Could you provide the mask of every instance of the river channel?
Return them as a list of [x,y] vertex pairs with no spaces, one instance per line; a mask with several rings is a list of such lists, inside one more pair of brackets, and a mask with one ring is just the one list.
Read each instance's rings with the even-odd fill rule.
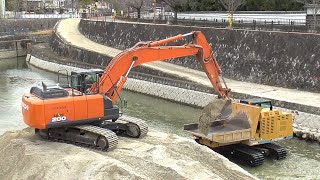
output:
[[[55,84],[57,81],[57,75],[52,73],[41,70],[31,66],[26,63],[24,58],[2,59],[0,58],[0,135],[9,130],[16,130],[26,127],[22,119],[21,112],[21,98],[23,93],[29,91],[32,86],[39,85],[42,81],[48,84]],[[148,122],[149,126],[154,129],[168,133],[172,133],[191,138],[189,134],[183,131],[183,124],[196,122],[201,110],[199,109],[156,98],[140,94],[127,91],[123,91],[120,96],[128,102],[127,106],[123,111],[125,114],[143,119]],[[281,161],[271,160],[267,160],[262,166],[253,168],[242,166],[248,171],[259,178],[264,179],[320,179],[320,145],[317,143],[310,143],[296,139],[293,139],[280,143],[289,150],[289,154],[287,158]]]

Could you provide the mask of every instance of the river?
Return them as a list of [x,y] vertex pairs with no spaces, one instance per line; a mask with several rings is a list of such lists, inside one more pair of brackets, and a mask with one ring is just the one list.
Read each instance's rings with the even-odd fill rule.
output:
[[[22,119],[21,112],[21,98],[23,93],[29,91],[31,87],[39,84],[43,81],[47,84],[53,84],[57,82],[57,75],[49,72],[44,71],[26,64],[24,58],[4,59],[0,59],[0,135],[9,130],[16,130],[26,127]],[[137,93],[126,91],[121,92],[121,98],[128,100],[128,106],[123,111],[125,114],[143,119],[148,122],[150,127],[167,133],[174,133],[186,137],[190,137],[189,134],[183,131],[183,124],[196,122],[201,110],[199,109],[156,98]],[[320,179],[320,147],[318,143],[310,143],[296,139],[293,139],[280,143],[289,150],[289,154],[287,158],[281,161],[271,160],[267,160],[262,166],[254,168],[243,166],[247,171],[262,179]]]

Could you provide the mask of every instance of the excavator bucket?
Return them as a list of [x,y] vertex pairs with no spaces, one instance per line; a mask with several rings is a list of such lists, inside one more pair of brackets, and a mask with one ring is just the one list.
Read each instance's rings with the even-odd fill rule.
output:
[[230,131],[246,129],[250,128],[251,126],[249,119],[246,113],[244,112],[233,113],[232,110],[232,101],[230,100],[216,99],[208,104],[202,111],[197,128],[199,133],[206,135],[206,136],[210,134],[222,133]]

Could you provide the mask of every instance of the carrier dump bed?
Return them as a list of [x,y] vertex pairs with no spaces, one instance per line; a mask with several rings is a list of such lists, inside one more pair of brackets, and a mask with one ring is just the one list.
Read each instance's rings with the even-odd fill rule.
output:
[[184,130],[185,130],[193,134],[196,138],[207,139],[207,140],[221,144],[224,144],[233,143],[245,140],[249,140],[251,137],[251,129],[249,124],[239,120],[237,119],[234,119],[230,120],[217,120],[212,122],[210,126],[207,134],[204,134],[200,132],[198,124],[192,124],[184,125]]

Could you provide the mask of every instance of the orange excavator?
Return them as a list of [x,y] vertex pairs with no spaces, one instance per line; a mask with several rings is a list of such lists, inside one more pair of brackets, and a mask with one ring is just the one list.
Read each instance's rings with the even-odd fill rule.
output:
[[[212,49],[202,32],[196,31],[190,33],[152,42],[139,42],[133,47],[124,51],[113,58],[104,71],[95,69],[79,72],[71,72],[71,82],[69,86],[64,88],[59,86],[49,87],[42,83],[42,87],[32,87],[29,93],[24,94],[22,98],[22,110],[24,122],[35,130],[41,137],[55,141],[60,141],[98,148],[98,149],[105,150],[116,147],[118,141],[117,134],[125,133],[130,137],[138,138],[146,135],[148,130],[147,123],[137,119],[121,116],[121,112],[115,103],[123,87],[132,68],[148,62],[159,61],[189,56],[195,56],[202,66],[212,84],[214,89],[223,99],[230,99],[230,89],[222,86],[219,78],[222,72],[213,54]],[[193,36],[193,43],[177,46],[169,46],[165,44],[183,39],[188,36]]]

